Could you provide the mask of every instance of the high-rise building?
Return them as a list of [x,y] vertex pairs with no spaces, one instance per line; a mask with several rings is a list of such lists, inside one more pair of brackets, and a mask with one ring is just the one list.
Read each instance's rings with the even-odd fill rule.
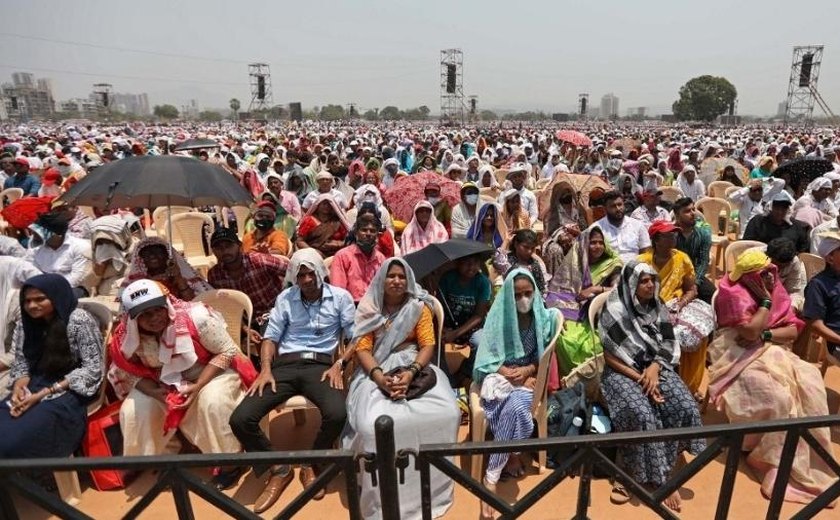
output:
[[776,115],[780,117],[784,117],[787,111],[787,101],[783,101],[778,104],[777,109]]
[[33,74],[22,72],[13,72],[12,77],[12,83],[5,83],[0,87],[6,111],[9,116],[17,119],[26,120],[34,118],[38,119],[49,118],[55,113],[55,102],[51,80],[47,78],[40,78],[36,81]]
[[612,119],[618,117],[619,113],[619,98],[612,93],[604,95],[601,99],[600,108],[600,117],[604,119]]

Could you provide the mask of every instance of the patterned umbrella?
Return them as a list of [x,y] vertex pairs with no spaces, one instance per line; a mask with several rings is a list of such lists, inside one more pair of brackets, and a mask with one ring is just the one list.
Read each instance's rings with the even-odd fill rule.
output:
[[589,194],[597,187],[607,192],[611,189],[608,183],[599,176],[579,174],[573,174],[559,173],[553,178],[551,183],[544,188],[538,195],[538,206],[540,209],[540,216],[544,219],[544,213],[550,205],[552,192],[555,186],[561,182],[565,182],[569,183],[580,197],[580,201],[583,206],[587,207],[589,203]]
[[773,172],[773,176],[778,178],[786,175],[790,175],[788,184],[795,189],[800,186],[806,185],[816,178],[828,172],[833,171],[833,166],[831,162],[823,158],[811,157],[795,159],[781,165]]
[[395,218],[404,222],[410,222],[413,216],[414,205],[425,198],[424,191],[427,184],[434,183],[441,187],[441,197],[454,207],[460,202],[460,183],[446,178],[434,172],[422,172],[413,175],[398,177],[392,187],[385,191],[383,198],[391,213]]
[[581,132],[570,130],[559,130],[556,134],[556,139],[581,147],[591,147],[592,143],[591,139]]

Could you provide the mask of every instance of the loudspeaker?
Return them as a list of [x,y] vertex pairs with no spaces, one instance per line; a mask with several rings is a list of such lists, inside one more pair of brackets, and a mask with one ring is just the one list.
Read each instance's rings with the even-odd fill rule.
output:
[[471,114],[475,114],[476,113],[477,101],[476,99],[470,99],[470,112]]
[[14,96],[12,96],[11,98],[10,96],[11,106],[13,110],[18,110],[19,106],[18,105],[18,98]]
[[108,92],[103,92],[103,106],[107,108],[109,105],[109,96]]
[[808,53],[803,56],[800,71],[799,87],[805,87],[809,86],[810,80],[811,71],[813,60],[813,54]]
[[586,97],[582,97],[581,100],[580,114],[584,116],[586,115],[587,111],[587,103],[588,101]]
[[302,107],[300,102],[294,102],[289,104],[290,119],[294,121],[302,121]]
[[261,101],[265,99],[265,80],[264,76],[257,76],[257,99]]
[[729,108],[728,115],[730,116],[734,116],[735,106],[735,105],[734,101],[729,104]]
[[456,92],[456,64],[447,64],[446,90],[447,93],[452,94]]

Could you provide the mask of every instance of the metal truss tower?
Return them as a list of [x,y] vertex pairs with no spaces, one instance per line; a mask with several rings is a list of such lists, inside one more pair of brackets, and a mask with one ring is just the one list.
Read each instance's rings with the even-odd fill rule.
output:
[[465,113],[463,82],[463,52],[459,49],[446,49],[441,51],[440,66],[440,101],[441,121],[464,123]]

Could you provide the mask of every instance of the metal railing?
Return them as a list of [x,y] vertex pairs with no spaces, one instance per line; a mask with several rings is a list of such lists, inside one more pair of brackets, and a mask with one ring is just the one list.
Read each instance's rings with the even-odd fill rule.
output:
[[[361,519],[357,473],[361,459],[363,471],[369,473],[373,484],[379,488],[383,520],[400,520],[398,487],[412,457],[420,474],[423,519],[432,519],[431,468],[435,467],[478,498],[502,513],[501,519],[513,519],[522,515],[571,474],[579,478],[575,518],[585,520],[590,503],[593,467],[597,464],[663,519],[679,518],[661,502],[678,489],[723,452],[727,450],[715,518],[727,519],[739,465],[743,441],[746,435],[784,432],[785,439],[766,518],[779,518],[797,446],[803,441],[840,477],[840,463],[811,434],[810,429],[840,425],[839,415],[732,425],[721,425],[639,432],[510,441],[421,445],[418,450],[396,450],[393,420],[387,416],[378,417],[374,425],[378,456],[370,453],[359,454],[346,450],[322,450],[256,453],[175,455],[147,457],[131,457],[0,460],[0,513],[3,519],[17,520],[19,515],[12,491],[61,518],[76,520],[91,520],[90,516],[46,490],[23,473],[31,471],[86,471],[104,469],[129,471],[156,470],[158,474],[155,482],[122,518],[135,519],[166,489],[171,489],[178,519],[195,519],[190,496],[192,492],[232,518],[251,520],[261,518],[244,506],[200,479],[190,470],[219,466],[298,464],[317,464],[322,468],[315,482],[294,498],[275,518],[286,520],[298,512],[336,477],[343,473],[349,518]],[[493,493],[448,459],[455,456],[477,454],[532,452],[562,449],[569,455],[536,486],[514,503],[509,503]],[[709,441],[706,449],[677,471],[659,488],[652,491],[637,482],[603,452],[606,448],[653,442],[688,440],[702,437]],[[811,518],[840,496],[840,479],[791,517],[797,520]]]
[[234,519],[253,520],[261,518],[234,499],[217,490],[212,484],[203,481],[189,470],[219,466],[265,466],[287,464],[317,464],[321,469],[315,481],[291,501],[275,518],[280,519],[290,518],[307,504],[319,490],[323,489],[338,475],[343,474],[350,519],[361,519],[357,474],[358,462],[356,453],[348,450],[312,450],[301,451],[225,454],[200,454],[135,457],[24,459],[0,460],[0,519],[17,520],[20,516],[10,491],[14,490],[24,498],[63,519],[80,520],[93,520],[91,516],[66,503],[24,474],[31,471],[85,471],[107,469],[130,471],[154,470],[158,472],[156,481],[122,517],[127,520],[136,519],[165,489],[171,489],[178,518],[182,520],[193,520],[195,516],[192,506],[190,491]]
[[[673,511],[664,506],[662,501],[677,490],[720,454],[728,450],[717,506],[715,519],[727,519],[745,435],[778,432],[785,432],[785,440],[766,516],[769,520],[779,518],[798,442],[803,441],[840,477],[840,463],[812,436],[810,429],[840,425],[840,415],[780,420],[746,424],[720,425],[662,430],[512,441],[422,445],[417,450],[400,450],[397,460],[414,456],[421,478],[423,520],[432,520],[432,507],[430,475],[431,467],[435,467],[480,499],[502,513],[501,519],[513,519],[523,514],[549,492],[572,474],[579,477],[575,519],[586,519],[591,497],[590,487],[593,476],[593,466],[597,463],[649,508],[663,518],[678,519]],[[446,458],[474,454],[534,452],[560,448],[572,452],[537,485],[513,504],[507,503]],[[699,438],[710,440],[706,449],[677,471],[658,489],[650,491],[636,481],[604,453],[605,448],[653,442],[686,440]],[[840,479],[792,517],[797,520],[811,518],[840,496]]]

